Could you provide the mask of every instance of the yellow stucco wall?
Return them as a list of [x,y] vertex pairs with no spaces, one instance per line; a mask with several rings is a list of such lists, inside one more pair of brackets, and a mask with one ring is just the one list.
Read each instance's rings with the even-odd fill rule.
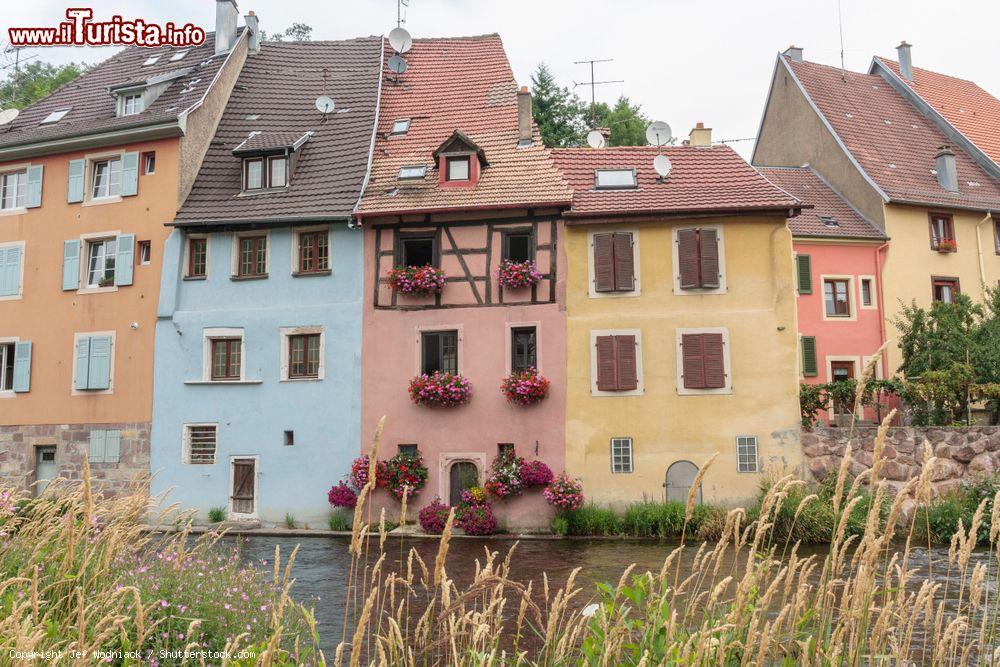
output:
[[[902,361],[898,345],[898,331],[894,323],[903,305],[915,301],[918,306],[929,307],[932,301],[932,277],[951,277],[960,279],[960,292],[969,295],[974,301],[982,301],[984,296],[983,283],[980,267],[980,247],[977,241],[977,225],[982,252],[982,265],[985,275],[985,286],[996,287],[1000,274],[1000,257],[997,253],[992,221],[982,222],[986,214],[978,211],[963,211],[888,204],[885,208],[886,232],[892,238],[883,266],[884,297],[887,337],[895,341],[888,347],[889,369],[894,372]],[[941,254],[930,248],[928,216],[930,210],[952,214],[958,252]]]
[[[742,503],[756,494],[762,475],[737,472],[736,436],[757,435],[760,460],[766,474],[797,469],[800,464],[796,317],[794,303],[792,246],[784,219],[746,217],[599,226],[568,226],[566,237],[568,261],[567,331],[568,341],[567,471],[583,480],[586,497],[597,502],[618,505],[645,498],[663,500],[666,469],[677,460],[688,460],[700,467],[715,451],[720,455],[703,479],[703,500],[731,504]],[[727,327],[732,374],[732,393],[721,395],[678,395],[676,339],[677,328]],[[727,289],[725,294],[675,295],[672,229],[721,224]],[[640,329],[644,393],[634,396],[593,396],[591,380],[591,331],[608,329]],[[638,232],[639,296],[593,298],[589,296],[589,232],[612,229]],[[634,473],[611,473],[610,438],[633,437]]]

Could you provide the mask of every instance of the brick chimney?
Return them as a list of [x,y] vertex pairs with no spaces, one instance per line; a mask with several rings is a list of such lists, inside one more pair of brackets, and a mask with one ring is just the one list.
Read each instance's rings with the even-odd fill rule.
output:
[[712,141],[711,128],[705,128],[703,122],[698,122],[689,134],[688,145],[693,146],[712,146]]
[[794,45],[790,45],[782,54],[790,59],[795,62],[803,62],[803,48]]
[[958,192],[958,183],[956,159],[955,155],[947,144],[940,147],[935,157],[936,163],[936,173],[939,184],[944,190],[952,192]]
[[898,60],[901,75],[908,81],[913,82],[913,74],[911,54],[912,45],[903,40],[897,47]]
[[526,86],[522,86],[517,94],[518,124],[518,145],[530,145],[533,140],[533,134],[532,99],[531,94]]
[[237,31],[237,20],[239,11],[235,0],[216,0],[215,47],[215,54],[229,52],[236,43]]
[[260,52],[260,45],[261,43],[259,27],[259,20],[254,11],[250,10],[248,14],[244,17],[246,26],[250,30],[249,43],[249,52],[255,54]]

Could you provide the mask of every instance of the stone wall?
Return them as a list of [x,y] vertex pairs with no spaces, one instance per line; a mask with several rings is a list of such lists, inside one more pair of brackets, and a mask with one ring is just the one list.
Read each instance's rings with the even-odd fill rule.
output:
[[[955,489],[965,480],[981,475],[1000,472],[1000,426],[972,426],[968,427],[902,427],[889,429],[885,451],[884,477],[897,487],[911,478],[919,475],[928,450],[938,459],[933,478],[935,493],[942,494]],[[847,447],[850,428],[817,428],[801,432],[801,443],[807,467],[817,480],[837,471]],[[854,431],[851,473],[856,475],[870,468],[877,427],[858,427]]]
[[[95,487],[110,496],[129,489],[136,478],[145,480],[149,473],[150,457],[150,422],[133,423],[87,424],[11,425],[0,426],[0,480],[4,485],[30,491],[35,480],[36,448],[46,446],[56,446],[56,476],[76,481],[81,479],[84,457],[89,453],[90,429],[118,429],[121,433],[119,463],[91,463],[91,478]],[[142,485],[148,489],[148,481]]]

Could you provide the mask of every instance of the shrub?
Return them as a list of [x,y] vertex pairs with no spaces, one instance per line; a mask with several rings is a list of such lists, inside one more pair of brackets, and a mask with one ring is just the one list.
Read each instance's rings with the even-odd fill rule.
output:
[[554,475],[551,469],[543,461],[534,460],[532,461],[522,461],[519,472],[522,485],[525,487],[542,486],[547,486],[553,481]]
[[945,497],[935,499],[929,506],[922,505],[916,509],[914,525],[914,534],[919,539],[941,544],[947,544],[958,529],[960,521],[966,531],[972,524],[973,515],[981,502],[987,501],[977,537],[979,543],[988,545],[991,528],[994,498],[1000,489],[1000,475],[982,477],[963,484],[953,493]]
[[678,501],[670,501],[664,502],[647,501],[630,504],[626,509],[622,518],[623,530],[627,535],[641,537],[656,537],[663,538],[680,536],[684,526],[685,504]]
[[564,510],[577,510],[582,504],[584,499],[581,481],[568,477],[565,473],[561,473],[543,490],[543,495],[549,504]]
[[424,464],[420,453],[410,453],[400,452],[384,463],[379,472],[380,476],[379,485],[387,489],[397,500],[401,500],[405,489],[410,488],[408,498],[413,498],[425,486],[428,475],[428,469]]
[[422,374],[411,379],[408,390],[411,399],[415,404],[433,407],[454,407],[466,404],[471,399],[472,391],[471,383],[462,375],[436,371],[432,374]]
[[419,522],[424,532],[431,534],[441,534],[445,527],[450,510],[449,506],[444,504],[440,499],[435,499],[432,503],[421,509],[418,515]]
[[520,289],[532,286],[540,282],[543,276],[537,269],[534,261],[529,260],[522,262],[515,262],[508,260],[503,260],[498,270],[498,280],[499,284],[508,289]]
[[344,481],[340,481],[337,485],[333,486],[328,493],[328,500],[329,504],[335,507],[339,507],[353,509],[357,502],[357,494],[354,489],[347,485]]
[[570,522],[567,516],[562,514],[558,514],[552,519],[551,526],[552,532],[556,535],[564,537],[570,534]]
[[497,532],[497,522],[491,506],[486,502],[481,504],[473,504],[463,507],[458,520],[458,525],[469,535],[491,535]]
[[391,288],[401,293],[427,294],[440,292],[445,284],[445,275],[444,271],[430,265],[420,267],[412,266],[402,266],[393,268],[389,273],[388,281]]
[[565,534],[588,536],[604,536],[617,535],[623,533],[622,522],[618,515],[612,508],[588,503],[572,511],[561,512],[557,515],[565,522]]
[[285,520],[284,518],[285,527],[289,529],[293,529],[297,526],[294,517],[290,513],[286,513]]
[[207,514],[209,522],[214,523],[220,523],[226,519],[226,509],[220,506],[210,508]]
[[332,511],[328,517],[328,528],[332,531],[348,531],[352,529],[352,523],[350,515],[345,511],[341,509],[341,510]]

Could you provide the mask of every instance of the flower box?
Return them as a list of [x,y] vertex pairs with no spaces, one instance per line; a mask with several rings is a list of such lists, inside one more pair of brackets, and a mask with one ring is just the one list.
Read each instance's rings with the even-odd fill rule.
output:
[[438,293],[443,289],[445,282],[445,274],[443,270],[429,265],[420,267],[412,266],[402,266],[393,268],[389,273],[388,282],[392,289],[403,294],[431,294]]
[[422,374],[411,379],[408,390],[412,401],[418,405],[433,407],[454,407],[468,403],[471,398],[472,392],[471,384],[468,379],[461,375],[437,371],[432,374]]
[[940,253],[951,253],[956,252],[958,248],[957,243],[955,240],[948,239],[944,239],[937,242],[936,250]]
[[520,405],[531,405],[542,400],[547,396],[550,383],[548,379],[541,375],[533,367],[524,371],[513,373],[502,380],[501,391],[510,403]]
[[537,269],[534,261],[514,262],[507,260],[503,260],[498,270],[498,283],[505,288],[514,290],[530,287],[541,281],[542,275]]

